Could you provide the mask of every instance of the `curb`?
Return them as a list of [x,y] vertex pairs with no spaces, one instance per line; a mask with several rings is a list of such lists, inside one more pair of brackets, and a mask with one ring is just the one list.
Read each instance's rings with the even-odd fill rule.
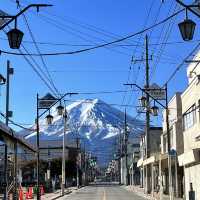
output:
[[68,191],[67,193],[66,191],[64,195],[64,196],[63,196],[61,195],[58,196],[50,200],[55,200],[61,197],[63,197],[66,195],[70,194],[71,192],[72,194],[72,191]]

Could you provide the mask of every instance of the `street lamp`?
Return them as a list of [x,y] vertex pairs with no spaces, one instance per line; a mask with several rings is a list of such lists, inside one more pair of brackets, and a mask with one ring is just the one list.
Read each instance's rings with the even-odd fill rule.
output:
[[49,113],[46,117],[46,119],[47,125],[51,125],[53,121],[53,116]]
[[[73,93],[69,92],[71,93],[66,93],[62,96],[60,98],[56,98],[52,96],[52,95],[48,93],[45,97],[41,98],[40,99],[38,93],[37,96],[37,116],[36,120],[37,142],[37,200],[40,200],[40,192],[39,188],[40,182],[40,145],[39,135],[40,131],[39,120],[45,113],[49,111],[50,113],[50,109],[57,104],[57,103],[62,101],[67,95],[71,96],[79,93]],[[53,120],[53,116],[49,113],[46,117],[46,120],[48,125],[52,124]],[[64,134],[65,136],[66,126],[66,120],[65,121]],[[45,110],[40,114],[39,115],[39,110]],[[66,118],[67,115],[65,111],[64,117],[65,120]],[[61,112],[61,107],[58,108],[59,112],[60,114]],[[63,152],[65,152],[64,150]]]
[[64,109],[64,108],[61,104],[60,102],[60,105],[55,109],[57,109],[57,113],[59,116],[63,115]]
[[11,29],[8,33],[7,31],[8,42],[9,40],[9,45],[11,49],[19,49],[23,38],[24,33],[16,28],[13,29]]
[[[171,164],[171,160],[170,162],[171,156],[170,154],[171,150],[170,135],[169,118],[168,98],[168,95],[167,84],[166,84],[164,89],[159,89],[165,91],[165,98],[162,100],[165,100],[165,105],[160,102],[160,101],[150,94],[150,91],[147,91],[139,86],[140,85],[134,84],[123,84],[125,85],[134,86],[136,87],[146,94],[152,99],[154,100],[154,104],[156,102],[158,104],[167,111],[165,112],[166,118],[166,127],[168,150],[168,172],[169,186],[169,190],[170,200],[173,199],[173,192],[172,177],[171,168],[172,170]],[[156,116],[158,115],[158,107],[154,105],[151,109],[153,115]],[[148,108],[147,109],[148,111]]]
[[186,11],[186,19],[182,22],[178,24],[181,35],[184,41],[189,41],[193,39],[194,31],[195,31],[196,23],[190,19],[188,19],[187,12],[187,8]]
[[140,99],[141,106],[144,108],[146,107],[147,103],[146,99],[147,100],[148,99],[144,96],[143,95]]
[[[184,41],[189,41],[193,39],[194,31],[195,31],[196,23],[190,19],[188,19],[188,14],[187,12],[188,10],[197,16],[200,17],[199,13],[199,2],[198,4],[194,3],[191,5],[186,5],[183,1],[179,0],[176,0],[176,2],[185,8],[186,12],[186,19],[182,22],[178,24],[181,35]],[[194,11],[197,10],[198,10],[198,11]],[[194,9],[195,8],[197,9]]]
[[46,4],[30,4],[21,10],[20,12],[13,16],[2,14],[0,15],[0,19],[4,20],[5,22],[4,24],[0,26],[0,30],[2,30],[12,22],[14,21],[15,23],[15,28],[10,30],[7,34],[8,39],[10,48],[15,49],[19,49],[23,38],[24,33],[21,31],[17,29],[17,18],[25,12],[30,8],[32,7],[36,7],[38,12],[39,10],[39,8],[42,7],[47,7],[52,5]]
[[158,116],[159,107],[158,109],[158,107],[154,105],[155,106],[151,107],[151,114],[154,116]]

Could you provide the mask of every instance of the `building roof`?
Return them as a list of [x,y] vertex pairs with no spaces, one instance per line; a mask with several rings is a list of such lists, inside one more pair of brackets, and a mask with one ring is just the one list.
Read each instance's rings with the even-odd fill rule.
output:
[[36,152],[36,149],[24,139],[22,138],[18,135],[17,135],[15,131],[2,122],[0,122],[0,135],[2,139],[5,138],[6,138],[12,142],[13,143],[17,142],[20,145],[28,149],[33,152]]

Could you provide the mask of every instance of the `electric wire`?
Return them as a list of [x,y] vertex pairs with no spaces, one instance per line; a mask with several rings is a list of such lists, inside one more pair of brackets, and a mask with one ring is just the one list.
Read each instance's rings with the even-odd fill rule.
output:
[[[56,94],[52,88],[51,87],[51,86],[40,73],[37,69],[24,54],[23,56],[25,60],[32,68],[39,77],[54,95],[56,95]],[[43,75],[46,76],[46,75],[41,68],[37,63],[32,56],[29,56],[32,60],[37,66],[40,70]],[[23,49],[24,49],[27,54],[28,55],[29,55],[28,51],[22,43],[21,45]],[[17,50],[22,54],[22,50],[20,49]],[[6,33],[6,32],[3,28],[4,33]],[[9,29],[11,29],[9,25],[8,24]],[[46,78],[48,79],[47,76]]]
[[[44,83],[47,87],[52,93],[53,94],[56,96],[57,96],[57,94],[52,87],[50,83],[47,82],[47,80],[45,80],[45,77],[47,76],[43,77],[34,65],[34,64],[39,68],[43,75],[45,74],[41,68],[34,59],[31,55],[29,56],[30,58],[33,62],[32,64],[28,57],[27,56],[30,55],[27,53],[27,55],[26,57],[24,54],[23,56],[25,60],[33,70]],[[26,52],[28,52],[28,51],[22,43],[21,45],[25,52]],[[22,50],[21,49],[17,50],[21,53],[22,53]]]
[[[17,123],[10,119],[7,120],[11,123],[9,124],[11,124],[18,127],[22,129],[24,129],[28,131],[33,131],[33,129],[27,128],[22,125],[19,124],[21,123]],[[5,113],[4,115],[1,111],[0,114],[5,120],[6,118]]]
[[[161,58],[163,54],[164,50],[166,46],[164,43],[167,43],[168,40],[172,31],[172,29],[176,19],[176,17],[172,19],[171,18],[171,23],[170,21],[167,29],[167,31],[165,31],[165,34],[163,38],[163,45],[161,45],[158,51],[159,55],[158,59],[157,57],[156,59],[153,66],[154,66],[154,67],[151,72],[151,76],[150,80],[152,79],[156,71],[156,68],[159,64],[161,60]],[[176,12],[177,6],[177,4],[176,4],[173,12]],[[161,29],[164,30],[164,29],[165,28]]]
[[[95,39],[94,38],[99,40],[100,39],[95,37],[96,36],[90,36],[90,38],[87,33],[84,33],[84,34],[80,31],[75,30],[74,31],[72,27],[72,31],[70,31],[67,29],[66,28],[66,24],[65,26],[57,24],[56,22],[51,22],[53,21],[49,19],[41,18],[48,23],[49,23],[58,28],[59,29],[71,34],[72,35],[77,37],[83,40],[84,41],[89,42],[93,44],[93,46],[98,45],[98,43],[93,41],[92,39],[91,41],[91,38]],[[112,49],[110,45],[109,47],[106,46],[105,48],[110,51],[117,53],[119,53],[126,56],[129,56],[129,54],[115,49]],[[100,38],[101,42],[103,42],[107,43],[108,42],[103,39],[101,39]],[[90,39],[85,39],[87,38],[83,37],[83,35],[87,35],[86,37],[89,37]],[[123,48],[125,48],[124,46]],[[79,33],[81,34],[78,34]]]
[[[50,73],[46,64],[42,55],[40,57],[43,65],[47,73],[48,79],[56,93],[59,95],[59,92],[55,85]],[[35,38],[29,24],[27,19],[24,13],[23,16],[23,17],[26,25],[33,41],[36,49],[39,54],[41,54],[39,47],[36,42]]]
[[[80,47],[84,47],[84,46],[88,47],[92,46],[92,47],[95,45],[91,44],[86,44],[88,43],[82,44],[77,44],[67,43],[63,43],[59,42],[57,43],[46,41],[37,41],[36,44],[43,45],[61,46],[65,46]],[[149,43],[149,46],[155,46],[166,45],[170,45],[185,44],[185,41],[170,41],[168,42],[161,42]],[[136,44],[116,44],[112,46],[121,46],[138,47],[142,47],[144,46],[143,43],[139,43],[138,45]],[[34,44],[34,42],[29,40],[23,40],[22,43],[33,44]],[[199,38],[194,40],[186,42],[189,43],[193,43],[200,42]],[[0,40],[7,41],[7,39],[2,37],[0,37]],[[154,50],[155,49],[151,50],[154,51]],[[159,36],[158,39],[160,38]]]
[[171,74],[165,83],[164,85],[163,83],[163,88],[165,85],[169,85],[168,84],[172,79],[173,81],[173,79],[177,73],[189,58],[200,48],[200,43],[198,43],[192,50],[182,61]]
[[[142,37],[142,34],[140,34],[138,39],[132,55],[131,62],[129,67],[129,71],[127,81],[128,83],[130,80],[131,74],[133,62],[133,59],[136,53],[136,51],[138,47],[140,41]],[[147,16],[143,26],[143,28],[144,30],[146,26],[151,12],[153,6],[154,0],[152,0],[149,10],[147,14]],[[137,82],[137,79],[139,75],[140,67],[142,66],[138,66],[138,70],[136,74],[135,79],[136,81],[134,82]],[[127,93],[124,93],[124,94],[122,101],[122,105],[125,101]],[[130,97],[129,100],[128,102],[130,102]]]
[[89,51],[97,49],[108,46],[112,44],[118,43],[123,41],[141,34],[150,30],[155,27],[160,25],[168,21],[172,18],[176,16],[181,13],[184,9],[182,9],[173,14],[163,20],[162,20],[155,24],[150,26],[147,28],[138,32],[131,34],[119,39],[106,43],[100,44],[96,46],[89,48],[82,49],[73,51],[65,52],[60,52],[44,53],[40,54],[34,53],[27,54],[11,52],[3,50],[0,51],[2,53],[12,55],[23,55],[42,56],[48,56],[65,55],[69,55],[78,54],[80,53]]
[[[159,15],[161,10],[162,5],[162,3],[159,7],[157,14],[156,13],[155,18],[153,24],[155,24],[157,22],[158,18]],[[138,73],[137,71],[138,75],[137,74],[136,79],[134,83],[136,84],[137,82],[138,77],[140,69],[141,69],[142,62],[141,61],[138,69]],[[139,93],[138,91],[137,98],[135,98],[133,100],[133,104],[137,103],[136,102],[136,100],[138,97]],[[151,37],[153,30],[153,28],[150,32],[149,36],[148,37],[148,38],[152,38]],[[156,1],[152,1],[151,7],[150,11],[151,13],[151,10],[153,6],[153,3]],[[144,51],[142,54],[142,59],[144,55]],[[148,18],[150,17],[150,13],[148,15]],[[147,24],[148,20],[147,18],[146,22]],[[131,97],[132,99],[133,94]],[[131,100],[130,98],[129,103]],[[144,80],[143,81],[144,83]]]

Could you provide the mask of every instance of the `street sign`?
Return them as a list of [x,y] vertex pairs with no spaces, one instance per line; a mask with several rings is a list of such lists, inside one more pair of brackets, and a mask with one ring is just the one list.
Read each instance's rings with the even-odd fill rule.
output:
[[44,98],[39,99],[39,106],[38,104],[39,108],[40,109],[47,109],[51,107],[57,100],[56,98],[49,93],[46,93],[48,94],[43,97]]
[[157,100],[165,100],[166,96],[166,92],[165,89],[160,88],[160,86],[159,86],[155,83],[154,83],[148,88],[150,89],[146,89],[146,92],[148,92],[150,96]]
[[175,149],[171,149],[169,153],[169,155],[174,156],[176,156],[177,153]]

